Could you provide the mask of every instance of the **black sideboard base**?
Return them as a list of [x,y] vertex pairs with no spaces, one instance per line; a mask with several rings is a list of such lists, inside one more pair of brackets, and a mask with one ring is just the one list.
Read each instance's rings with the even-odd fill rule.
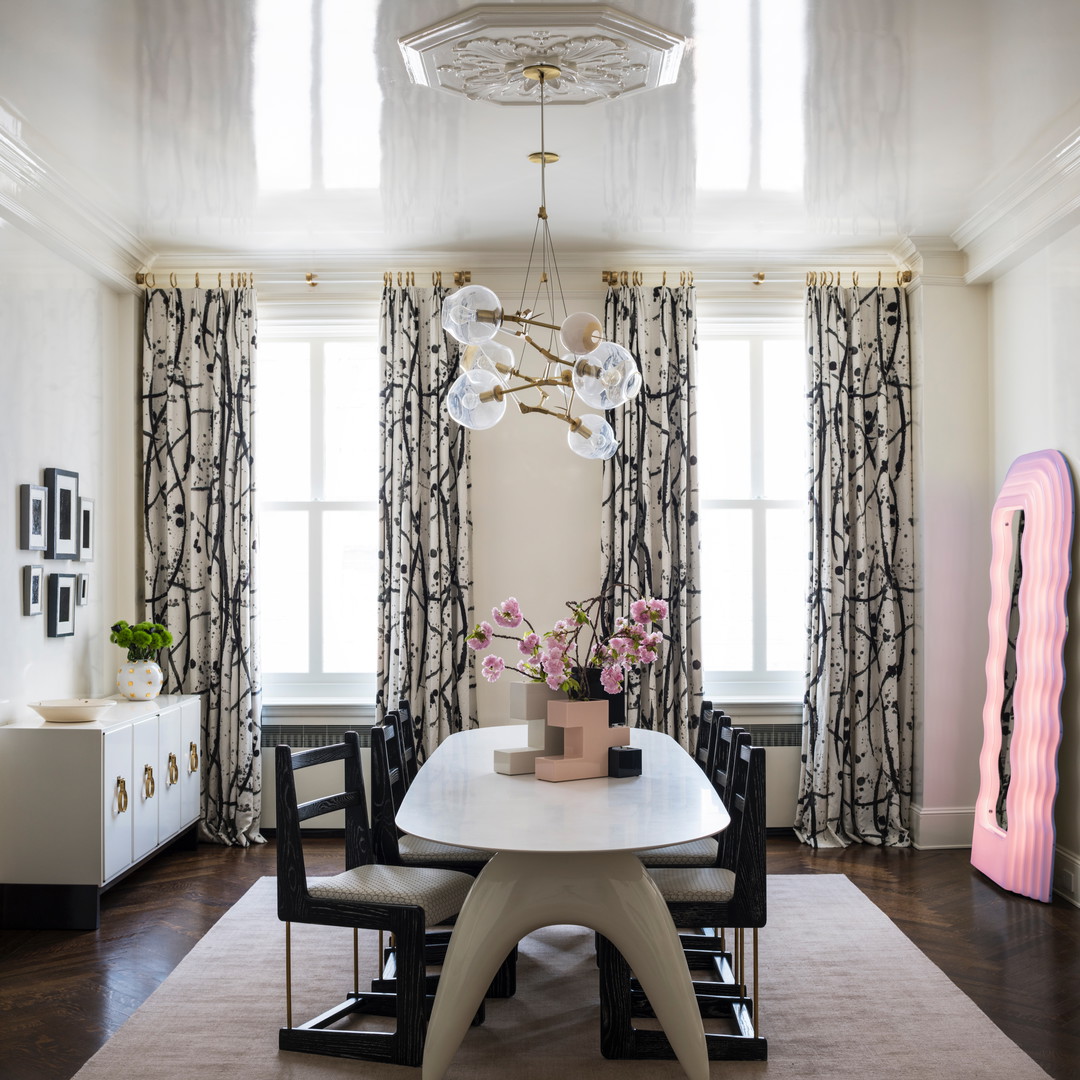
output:
[[0,889],[0,927],[7,929],[44,929],[97,930],[100,922],[100,888],[95,885],[17,884],[1,884]]

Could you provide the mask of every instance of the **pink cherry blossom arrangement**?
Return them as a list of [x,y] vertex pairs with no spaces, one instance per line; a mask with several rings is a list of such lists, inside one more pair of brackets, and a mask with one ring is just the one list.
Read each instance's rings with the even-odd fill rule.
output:
[[[558,620],[551,630],[539,635],[522,613],[517,600],[511,596],[491,611],[494,624],[506,629],[527,628],[520,637],[498,632],[489,622],[481,621],[466,638],[469,648],[478,651],[489,648],[495,636],[515,641],[522,658],[514,668],[531,681],[544,682],[550,689],[564,691],[571,700],[587,700],[590,692],[583,674],[586,667],[599,668],[601,686],[610,695],[623,690],[627,672],[632,668],[653,663],[664,635],[653,627],[668,616],[667,601],[652,598],[634,600],[630,606],[630,618],[616,617],[612,634],[601,639],[597,625],[602,596],[596,596],[582,603],[567,602],[571,617]],[[505,660],[491,652],[482,659],[482,675],[490,682],[497,681],[506,667]],[[587,629],[587,645],[580,640]]]

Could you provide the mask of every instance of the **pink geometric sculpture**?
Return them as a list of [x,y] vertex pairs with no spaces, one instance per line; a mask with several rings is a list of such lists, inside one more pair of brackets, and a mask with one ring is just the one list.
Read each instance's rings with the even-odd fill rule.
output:
[[607,699],[582,702],[561,700],[548,702],[548,727],[563,729],[563,754],[559,756],[543,756],[535,759],[535,775],[538,780],[559,781],[603,777],[608,776],[608,748],[629,742],[627,726],[609,726],[609,705]]
[[[1058,451],[1045,451],[1019,456],[1009,470],[991,514],[992,548],[988,654],[986,664],[987,693],[983,713],[984,740],[980,758],[980,783],[971,853],[971,864],[1004,888],[1046,902],[1050,900],[1055,837],[1053,810],[1057,789],[1057,755],[1061,737],[1060,703],[1064,679],[1063,650],[1067,629],[1066,596],[1070,575],[1070,554],[1074,516],[1072,479],[1065,459]],[[1005,825],[999,824],[997,804],[1001,787],[1002,710],[1013,586],[1013,539],[1019,510],[1023,513],[1018,631],[1016,635],[1012,733],[1008,748],[1011,775],[1005,800]]]

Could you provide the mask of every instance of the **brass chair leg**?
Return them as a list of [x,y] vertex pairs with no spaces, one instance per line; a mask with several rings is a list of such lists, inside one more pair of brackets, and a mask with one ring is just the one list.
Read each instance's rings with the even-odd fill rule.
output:
[[761,1022],[761,1008],[759,978],[759,931],[756,926],[753,930],[753,979],[754,1025],[755,1037],[762,1038]]
[[291,973],[291,922],[285,922],[285,961],[286,983],[286,1006],[287,1016],[286,1027],[290,1029],[293,1027],[292,1018]]

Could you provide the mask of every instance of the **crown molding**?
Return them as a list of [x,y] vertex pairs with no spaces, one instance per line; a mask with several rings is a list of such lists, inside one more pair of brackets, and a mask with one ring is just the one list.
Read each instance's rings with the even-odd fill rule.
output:
[[26,124],[0,100],[0,215],[50,249],[111,287],[130,292],[138,291],[133,276],[152,256],[152,250],[117,220],[97,206],[29,146]]
[[998,190],[987,198],[981,208],[957,228],[952,235],[955,244],[966,253],[968,266],[965,279],[970,283],[992,280],[1080,222],[1080,126],[1076,126],[1048,151],[1028,161],[1013,178],[998,182]]
[[910,236],[904,238],[893,250],[894,258],[911,269],[914,283],[925,285],[946,286],[964,286],[969,283],[966,276],[967,259],[965,253],[959,249],[950,236]]

